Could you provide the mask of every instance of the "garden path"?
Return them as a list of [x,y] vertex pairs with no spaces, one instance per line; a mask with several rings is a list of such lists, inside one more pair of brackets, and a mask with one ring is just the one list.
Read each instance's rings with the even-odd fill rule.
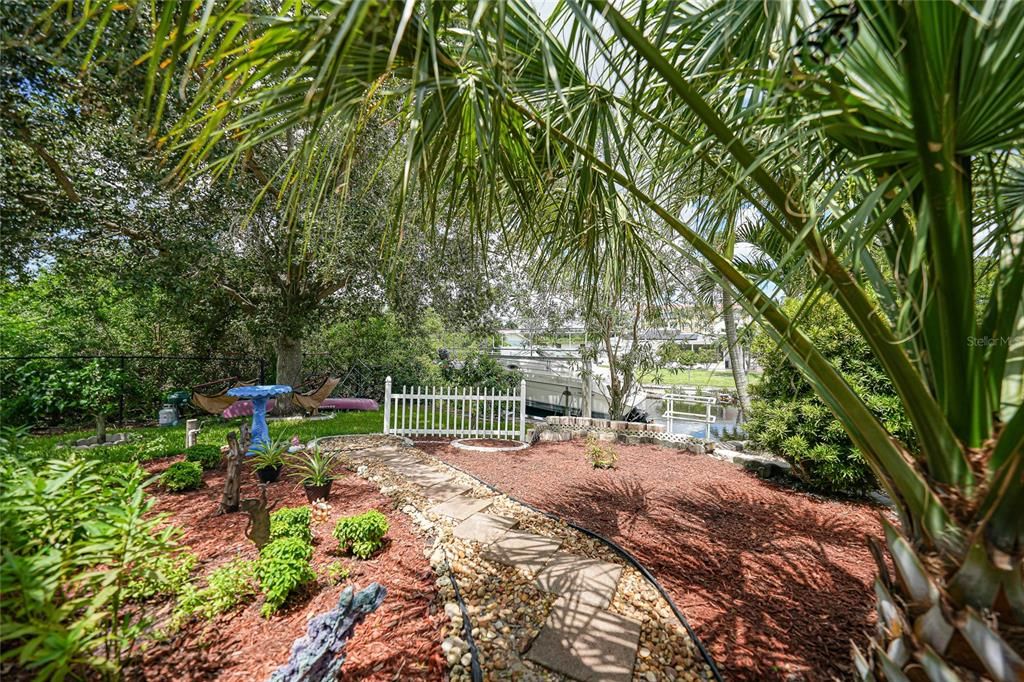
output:
[[639,646],[641,623],[608,610],[622,573],[621,565],[585,557],[559,550],[563,542],[557,538],[519,530],[517,520],[508,516],[487,513],[495,498],[472,497],[468,487],[457,482],[454,473],[447,473],[420,461],[405,448],[381,447],[359,452],[360,456],[377,459],[398,475],[422,489],[422,494],[434,504],[426,512],[451,519],[454,525],[453,534],[460,539],[479,543],[489,559],[512,567],[524,574],[541,590],[557,597],[540,631],[524,655],[526,659],[576,680],[631,680]]

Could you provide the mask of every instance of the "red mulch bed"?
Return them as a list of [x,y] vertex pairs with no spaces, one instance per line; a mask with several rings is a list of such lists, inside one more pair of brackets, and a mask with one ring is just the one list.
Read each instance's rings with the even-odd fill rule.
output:
[[[315,526],[313,565],[318,574],[317,584],[267,620],[259,614],[262,598],[208,622],[192,622],[171,639],[147,650],[141,668],[129,672],[128,679],[163,680],[263,680],[288,660],[293,640],[305,634],[307,620],[336,607],[339,595],[346,585],[355,585],[357,590],[376,580],[388,589],[384,602],[358,626],[346,649],[347,656],[342,671],[343,680],[443,680],[445,667],[440,648],[443,614],[435,613],[435,577],[423,552],[423,541],[413,533],[408,517],[392,509],[390,503],[373,485],[350,473],[335,481],[329,501],[333,508],[330,522]],[[243,513],[215,516],[224,482],[224,471],[214,471],[204,474],[205,487],[188,493],[155,492],[156,510],[171,513],[170,521],[185,530],[182,540],[199,558],[198,571],[204,574],[238,556],[254,560],[259,553],[244,534],[248,517]],[[337,554],[337,542],[330,536],[337,518],[376,508],[387,516],[390,524],[388,545],[370,560],[362,561]],[[303,488],[285,477],[268,487],[268,500],[277,508],[308,504]],[[350,570],[350,578],[342,584],[330,585],[324,574],[328,564],[341,559]],[[243,477],[242,498],[259,496],[255,475],[249,472]],[[174,460],[164,460],[146,466],[151,472],[160,472]]]
[[723,461],[655,446],[617,446],[619,457],[615,470],[596,470],[587,463],[581,443],[540,443],[522,452],[484,453],[461,450],[445,445],[422,445],[424,449],[476,475],[514,497],[556,514],[618,542],[650,569],[685,614],[728,680],[825,680],[849,677],[851,639],[862,644],[874,620],[872,585],[876,569],[866,544],[868,536],[883,537],[879,517],[884,508],[866,504],[830,500],[774,485]]

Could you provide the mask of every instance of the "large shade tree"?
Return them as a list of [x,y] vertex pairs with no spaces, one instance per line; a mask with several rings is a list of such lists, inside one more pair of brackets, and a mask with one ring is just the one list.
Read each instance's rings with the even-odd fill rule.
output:
[[[165,60],[184,62],[199,85],[170,139],[187,147],[184,164],[232,168],[255,144],[308,124],[302,144],[317,145],[317,131],[352,116],[370,92],[385,92],[403,105],[406,195],[415,187],[432,197],[444,188],[483,219],[513,204],[519,219],[506,223],[541,240],[551,233],[578,239],[573,264],[585,279],[650,253],[649,242],[670,233],[688,244],[692,252],[780,344],[838,418],[896,504],[901,523],[885,527],[894,574],[881,562],[876,586],[880,627],[868,649],[854,655],[858,673],[865,678],[946,680],[979,675],[1006,681],[1024,676],[1020,629],[1024,622],[1024,410],[1020,410],[1024,341],[1020,143],[1024,135],[1024,4],[1009,2],[750,3],[727,0],[709,3],[565,1],[546,22],[525,2],[468,3],[287,2],[268,16],[254,16],[246,1],[212,5],[195,1],[158,3],[149,69],[152,94],[171,90],[158,67]],[[898,393],[920,442],[913,453],[890,433],[787,313],[672,208],[685,166],[702,158],[723,159],[717,168],[788,247],[784,260],[805,264],[818,294],[834,299],[862,335]],[[627,200],[646,221],[590,220],[595,211],[607,213]],[[542,197],[554,184],[566,188],[564,209],[552,215]],[[610,263],[596,247],[612,240],[625,246]],[[233,141],[230,153],[212,155],[224,138]],[[98,17],[125,4],[99,4]]]

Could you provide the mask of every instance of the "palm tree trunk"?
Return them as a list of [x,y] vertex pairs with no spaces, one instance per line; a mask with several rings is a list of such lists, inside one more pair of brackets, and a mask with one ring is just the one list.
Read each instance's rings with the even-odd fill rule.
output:
[[730,362],[739,404],[745,415],[749,415],[750,405],[747,376],[742,355],[742,350],[739,344],[735,316],[734,300],[728,288],[722,286],[723,312]]

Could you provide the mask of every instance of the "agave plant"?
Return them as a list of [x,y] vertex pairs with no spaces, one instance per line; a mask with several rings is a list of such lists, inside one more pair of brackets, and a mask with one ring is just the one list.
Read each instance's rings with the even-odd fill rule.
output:
[[295,453],[288,458],[290,475],[308,486],[324,486],[334,479],[334,474],[337,463],[337,457],[332,453],[324,452],[318,446],[313,448]]
[[289,441],[283,437],[275,440],[269,439],[254,446],[251,450],[254,453],[251,458],[252,467],[257,470],[269,468],[276,468],[282,466],[289,447]]
[[[465,205],[482,235],[499,220],[505,233],[570,269],[581,291],[634,274],[652,291],[660,285],[652,241],[663,240],[688,253],[774,337],[836,415],[897,505],[901,524],[885,526],[894,576],[879,557],[877,636],[854,660],[864,679],[1023,678],[1021,628],[1024,624],[1024,413],[1022,403],[1024,250],[1024,97],[1024,4],[1010,1],[805,3],[708,2],[565,0],[545,19],[523,0],[459,4],[427,1],[385,5],[359,0],[290,1],[262,16],[244,0],[217,3],[167,0],[149,17],[150,3],[96,3],[76,26],[105,25],[114,8],[130,7],[156,28],[147,63],[149,119],[183,170],[229,171],[256,145],[298,128],[302,141],[281,173],[289,192],[321,196],[337,181],[342,161],[322,158],[321,136],[357,128],[362,112],[388,98],[400,109],[407,174],[399,198],[415,186],[425,197],[427,223],[441,200]],[[914,450],[894,438],[800,330],[800,315],[790,316],[706,236],[687,208],[696,200],[689,188],[696,167],[714,174],[785,248],[774,260],[779,272],[807,272],[813,295],[833,298],[859,329],[898,393],[919,440]],[[173,91],[168,63],[183,64],[189,107],[181,119],[161,127],[162,94]]]

